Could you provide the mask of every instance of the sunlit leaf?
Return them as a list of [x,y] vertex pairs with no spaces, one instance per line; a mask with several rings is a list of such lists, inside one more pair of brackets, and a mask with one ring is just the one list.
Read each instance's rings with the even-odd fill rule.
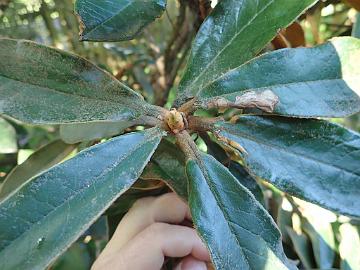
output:
[[214,80],[220,77],[229,70],[237,67],[256,56],[265,45],[272,40],[279,30],[287,26],[293,21],[306,9],[317,1],[313,0],[292,1],[286,0],[265,0],[261,1],[245,0],[223,0],[218,3],[213,11],[202,25],[193,44],[186,71],[179,86],[179,93],[176,105],[179,105],[188,99],[198,95],[205,85]]
[[[360,61],[360,40],[349,37],[344,38],[336,38],[327,43],[314,48],[285,49],[265,54],[243,65],[225,73],[214,81],[210,81],[198,91],[198,106],[206,108],[214,102],[223,103],[229,102],[233,107],[242,106],[250,92],[259,95],[269,92],[276,96],[277,101],[273,104],[275,109],[268,108],[270,113],[288,116],[307,117],[342,117],[360,112],[360,70],[356,67]],[[263,100],[253,100],[249,105],[261,109],[267,101],[265,95]]]
[[3,154],[16,153],[18,148],[17,143],[16,131],[12,125],[4,119],[0,117],[0,153]]

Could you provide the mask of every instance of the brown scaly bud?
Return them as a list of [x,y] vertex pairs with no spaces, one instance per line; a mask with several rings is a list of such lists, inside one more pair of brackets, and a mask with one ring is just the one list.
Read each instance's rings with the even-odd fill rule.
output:
[[165,121],[170,129],[174,134],[176,134],[185,129],[186,127],[187,129],[187,123],[186,118],[183,113],[179,112],[175,109],[170,109],[165,116]]

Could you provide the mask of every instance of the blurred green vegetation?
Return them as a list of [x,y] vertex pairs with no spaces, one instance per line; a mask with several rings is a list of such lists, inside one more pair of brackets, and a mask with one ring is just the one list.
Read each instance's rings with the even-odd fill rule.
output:
[[[75,53],[93,62],[112,73],[115,77],[142,94],[148,102],[170,107],[176,93],[176,87],[184,67],[192,40],[203,18],[191,9],[191,3],[186,6],[175,0],[169,0],[166,13],[133,41],[114,43],[78,42],[78,22],[73,10],[73,0],[0,0],[0,36],[21,39],[28,39]],[[287,255],[296,261],[300,261],[303,268],[321,268],[326,266],[344,269],[360,269],[360,255],[359,222],[354,220],[336,215],[328,211],[285,195],[268,184],[262,186],[269,211],[277,222],[284,236],[284,244]],[[33,153],[53,141],[60,138],[58,126],[30,126],[8,119],[0,118],[0,184],[13,169],[26,160]],[[336,36],[354,35],[360,38],[360,17],[356,10],[342,1],[321,1],[300,18],[299,22],[304,32],[291,33],[296,36],[305,35],[305,45],[310,46],[316,45]],[[115,209],[116,215],[108,220],[102,218],[97,222],[50,267],[50,269],[89,269],[92,263],[101,251],[118,221],[124,213]],[[122,207],[127,209],[136,198],[150,194],[156,195],[166,190],[163,185],[144,183],[140,181],[137,189],[130,190]],[[346,118],[332,120],[360,132],[360,114]],[[97,142],[86,142],[78,145],[76,150],[70,155]],[[206,144],[199,137],[197,143],[206,151]],[[282,48],[273,44],[268,46],[267,50]],[[352,256],[348,256],[352,252],[359,252]]]

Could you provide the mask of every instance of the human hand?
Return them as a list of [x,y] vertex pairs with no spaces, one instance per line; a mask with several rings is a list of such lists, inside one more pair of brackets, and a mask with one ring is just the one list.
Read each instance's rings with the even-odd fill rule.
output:
[[179,225],[186,219],[191,220],[190,212],[188,206],[177,196],[173,193],[168,193],[158,197],[149,197],[138,200],[120,222],[112,238],[93,265],[91,270],[106,270],[110,269],[119,270],[158,270],[162,267],[165,257],[176,257],[183,258],[180,263],[176,266],[175,270],[207,270],[206,264],[210,259],[208,251],[194,229],[186,226]]

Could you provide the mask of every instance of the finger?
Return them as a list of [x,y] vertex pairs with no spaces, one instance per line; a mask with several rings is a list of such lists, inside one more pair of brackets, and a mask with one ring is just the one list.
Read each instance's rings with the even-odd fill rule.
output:
[[194,229],[182,226],[162,223],[154,223],[149,227],[132,239],[126,246],[119,250],[119,253],[113,255],[111,260],[108,260],[107,265],[104,266],[104,269],[108,269],[105,266],[112,266],[112,269],[117,269],[121,270],[126,269],[140,270],[144,269],[153,270],[157,270],[161,268],[164,262],[164,257],[184,257],[190,255],[198,260],[209,261],[210,259],[208,251],[196,233]]
[[175,270],[207,270],[207,266],[205,262],[197,259],[190,255],[181,260],[181,261],[175,268]]
[[158,197],[149,197],[138,200],[124,217],[118,226],[110,242],[109,243],[112,248],[116,247],[119,248],[123,246],[136,235],[152,224],[158,222],[177,224],[190,217],[188,205],[184,202],[174,193],[168,193]]

